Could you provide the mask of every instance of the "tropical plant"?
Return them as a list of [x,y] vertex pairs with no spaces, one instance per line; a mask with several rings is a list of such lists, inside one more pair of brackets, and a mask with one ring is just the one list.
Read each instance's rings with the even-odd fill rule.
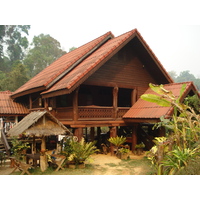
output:
[[[163,88],[163,85],[158,86],[150,84],[151,89],[159,95],[150,94],[146,94],[141,96],[142,99],[152,102],[156,103],[161,106],[174,107],[174,113],[171,119],[167,119],[161,118],[161,122],[155,125],[154,128],[163,126],[167,128],[169,134],[166,134],[166,138],[156,138],[155,142],[155,146],[151,149],[148,155],[149,158],[156,167],[158,171],[158,174],[173,174],[178,172],[183,168],[187,166],[187,163],[191,161],[191,159],[195,159],[199,156],[198,151],[199,147],[198,142],[199,142],[200,124],[199,125],[200,116],[195,113],[194,109],[187,104],[181,103],[180,99],[185,89],[186,85],[184,84],[180,92],[180,96],[177,98],[173,95],[171,91],[167,91],[167,90]],[[180,159],[176,158],[180,156]]]
[[12,146],[11,151],[14,153],[12,154],[18,158],[21,158],[24,154],[24,152],[23,151],[28,149],[29,147],[30,149],[30,146],[28,142],[24,142],[15,137],[13,137],[11,141]]
[[162,161],[161,166],[164,166],[164,173],[172,175],[175,174],[186,167],[187,167],[189,162],[194,161],[200,155],[199,148],[191,149],[188,148],[184,149],[180,149],[178,146],[177,149],[175,149],[167,154],[166,155],[166,159]]
[[65,145],[64,149],[63,154],[66,155],[68,161],[73,162],[77,165],[82,163],[88,159],[93,154],[98,151],[98,150],[95,145],[96,141],[90,142],[85,142],[84,138],[82,138],[81,141],[75,141],[70,139],[66,141],[64,145]]
[[122,154],[126,154],[130,153],[130,150],[126,148],[121,148],[117,151],[120,151],[118,152]]
[[120,136],[121,137],[118,136],[116,137],[111,137],[107,140],[114,145],[116,149],[116,156],[119,156],[119,152],[118,152],[120,145],[121,145],[126,142],[126,137]]
[[145,148],[145,145],[142,141],[140,144],[136,144],[135,146],[136,150],[138,148]]
[[111,137],[107,140],[114,145],[118,148],[119,148],[119,146],[126,142],[126,137],[120,136],[121,137],[118,136],[116,137]]

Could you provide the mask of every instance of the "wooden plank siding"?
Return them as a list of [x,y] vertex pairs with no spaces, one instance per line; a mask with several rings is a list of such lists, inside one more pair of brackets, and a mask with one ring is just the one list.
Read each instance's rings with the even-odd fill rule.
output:
[[149,83],[156,83],[156,82],[148,72],[146,69],[147,66],[144,67],[143,63],[141,62],[133,50],[129,49],[129,51],[127,51],[128,45],[126,48],[126,46],[122,49],[107,62],[91,76],[84,82],[84,84],[93,85],[110,86],[115,87],[115,86],[123,88],[137,88],[138,90],[138,95],[140,95],[144,93],[148,87]]
[[[96,92],[95,93],[96,98],[100,98],[97,93],[98,88],[94,88],[92,87],[97,86],[113,88],[113,101],[112,105],[100,106],[94,105],[86,106],[84,99],[83,94],[78,94],[76,90],[76,94],[73,99],[74,107],[56,108],[56,117],[60,120],[65,121],[65,120],[69,121],[73,120],[77,122],[80,121],[95,120],[93,121],[94,125],[97,121],[104,121],[106,120],[113,121],[117,119],[122,120],[123,115],[127,112],[130,107],[119,107],[117,100],[118,91],[120,87],[121,88],[131,89],[135,92],[132,92],[132,104],[136,102],[139,97],[146,91],[149,86],[149,83],[157,83],[149,73],[146,68],[136,54],[133,48],[130,47],[130,45],[126,45],[116,54],[85,81],[83,84],[86,88],[91,86],[92,90]],[[77,103],[77,99],[78,97],[78,105]]]

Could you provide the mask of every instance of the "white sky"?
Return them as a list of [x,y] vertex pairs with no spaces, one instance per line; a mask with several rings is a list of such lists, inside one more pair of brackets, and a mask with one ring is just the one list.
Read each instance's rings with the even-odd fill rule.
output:
[[[21,12],[16,11],[16,7],[27,4],[25,0],[12,1],[11,13],[15,13],[11,20],[16,24],[30,24],[31,28],[29,32],[31,38],[42,33],[49,34],[61,43],[61,47],[67,51],[73,46],[78,47],[96,38],[109,31],[110,31],[116,36],[120,35],[135,28],[137,28],[147,43],[163,65],[167,71],[175,71],[179,74],[180,71],[188,70],[196,76],[200,78],[200,28],[199,5],[198,1],[194,0],[186,1],[172,0],[150,0],[123,0],[119,1],[115,0],[77,0],[65,1],[67,0],[48,1],[44,0],[40,1],[34,1],[26,8],[21,8]],[[4,4],[10,5],[10,0]],[[7,9],[4,15],[8,15]]]

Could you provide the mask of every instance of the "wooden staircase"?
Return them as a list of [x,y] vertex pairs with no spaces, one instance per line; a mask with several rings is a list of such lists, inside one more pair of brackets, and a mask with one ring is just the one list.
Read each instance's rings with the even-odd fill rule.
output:
[[10,144],[10,140],[8,139],[7,138],[3,131],[1,131],[0,146],[0,152],[4,152],[2,153],[6,152],[4,153],[8,156],[10,156],[11,150]]

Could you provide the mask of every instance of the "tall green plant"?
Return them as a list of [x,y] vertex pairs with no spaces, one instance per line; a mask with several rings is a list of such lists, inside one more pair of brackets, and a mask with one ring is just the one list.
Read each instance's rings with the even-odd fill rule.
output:
[[167,119],[161,118],[161,122],[155,125],[155,127],[163,126],[168,128],[169,132],[165,141],[158,141],[149,154],[149,158],[151,159],[158,170],[158,174],[168,173],[173,174],[183,168],[186,167],[188,162],[192,159],[194,159],[199,156],[199,154],[197,142],[199,141],[200,125],[199,123],[200,117],[199,115],[195,113],[194,109],[187,104],[181,103],[180,99],[185,89],[186,85],[183,86],[180,92],[180,97],[176,98],[171,91],[164,89],[163,85],[157,86],[158,85],[149,84],[152,90],[157,93],[157,95],[151,94],[146,94],[141,96],[142,99],[152,102],[156,103],[161,106],[174,107],[174,113],[171,119]]
[[81,141],[69,140],[66,141],[65,146],[63,153],[64,154],[65,154],[69,162],[70,161],[76,163],[74,164],[79,164],[84,162],[86,160],[93,154],[98,151],[97,147],[95,145],[96,141],[90,142],[85,142],[84,138],[82,138]]

